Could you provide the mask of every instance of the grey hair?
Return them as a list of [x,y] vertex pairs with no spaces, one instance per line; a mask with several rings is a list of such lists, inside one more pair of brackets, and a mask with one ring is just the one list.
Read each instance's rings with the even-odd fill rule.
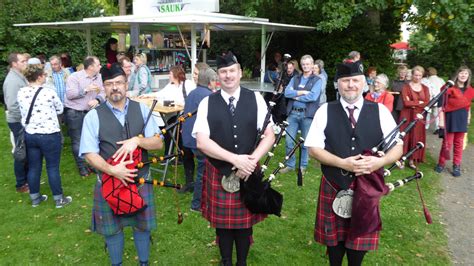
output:
[[201,71],[199,71],[198,78],[198,82],[197,80],[198,85],[206,87],[208,87],[209,83],[212,81],[218,80],[217,79],[217,74],[213,69],[209,68],[208,68]]
[[383,84],[384,85],[384,89],[386,89],[388,87],[389,83],[389,79],[387,75],[382,73],[382,74],[377,75],[376,77],[376,81],[377,81]]
[[321,71],[324,69],[324,64],[323,60],[319,59],[318,59],[314,61],[314,64],[319,66],[317,67],[319,67]]
[[356,51],[351,51],[348,55],[349,58],[353,59],[358,56],[360,56],[360,52]]
[[314,64],[314,60],[312,56],[307,54],[305,55],[303,55],[300,60],[301,63],[303,60],[307,60],[308,59],[310,60],[312,64]]

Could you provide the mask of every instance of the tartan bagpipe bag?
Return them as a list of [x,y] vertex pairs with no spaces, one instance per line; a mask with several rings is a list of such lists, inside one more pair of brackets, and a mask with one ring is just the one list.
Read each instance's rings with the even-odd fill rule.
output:
[[[122,216],[132,216],[144,210],[147,206],[145,202],[138,192],[137,184],[133,183],[129,183],[127,187],[116,177],[103,173],[102,176],[102,187],[101,189],[102,195],[111,208],[114,214]],[[136,168],[137,164],[142,161],[142,150],[138,147],[133,153],[133,163],[128,164],[126,168],[132,169]],[[113,158],[109,158],[106,162],[112,165],[115,165],[119,163],[121,158],[115,162]]]

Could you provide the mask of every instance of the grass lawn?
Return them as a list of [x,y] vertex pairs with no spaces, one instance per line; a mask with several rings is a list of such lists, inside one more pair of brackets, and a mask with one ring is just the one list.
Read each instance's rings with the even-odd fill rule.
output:
[[[0,212],[2,213],[0,233],[0,265],[57,265],[62,264],[73,265],[109,265],[108,255],[104,251],[104,244],[102,237],[90,231],[91,212],[93,187],[96,181],[95,176],[83,179],[78,174],[73,161],[69,139],[65,142],[61,164],[61,172],[64,194],[73,196],[72,204],[62,209],[55,209],[51,198],[36,208],[32,208],[28,195],[15,193],[15,187],[12,158],[10,153],[9,132],[5,119],[0,119],[0,140],[1,144],[0,163],[1,170],[0,177]],[[421,169],[426,174],[420,183],[424,196],[433,218],[433,225],[426,225],[415,183],[410,184],[393,192],[393,194],[382,199],[381,206],[383,225],[379,250],[368,254],[365,260],[366,265],[446,265],[450,264],[444,227],[441,222],[440,211],[436,198],[440,191],[440,176],[432,172],[434,162],[430,159]],[[315,161],[311,159],[311,164],[306,174],[303,187],[296,187],[296,176],[293,172],[278,176],[273,186],[285,195],[282,217],[271,216],[254,227],[254,244],[251,249],[248,261],[250,265],[327,265],[328,261],[325,255],[325,247],[314,242],[313,233],[316,205],[321,173]],[[150,263],[162,265],[217,265],[220,257],[218,249],[213,243],[215,236],[214,231],[200,215],[189,211],[191,198],[191,194],[179,195],[179,202],[185,216],[184,223],[177,225],[177,214],[172,189],[156,189],[155,199],[157,204],[159,228],[152,233],[153,241]],[[137,265],[137,259],[131,236],[131,228],[126,228],[124,265]],[[393,181],[412,174],[411,169],[396,172],[387,181]],[[41,192],[51,197],[46,174],[43,172]],[[275,158],[283,158],[284,146],[280,143]],[[269,169],[274,169],[278,163],[274,159]],[[0,116],[4,118],[4,111],[1,107]],[[181,173],[179,182],[184,181]]]

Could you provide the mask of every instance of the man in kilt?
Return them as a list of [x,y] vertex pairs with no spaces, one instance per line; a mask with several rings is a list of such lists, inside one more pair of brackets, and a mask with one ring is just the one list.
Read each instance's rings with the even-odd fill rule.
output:
[[217,72],[221,85],[221,90],[203,99],[199,106],[196,120],[193,130],[193,135],[197,141],[197,148],[207,156],[205,172],[203,177],[202,214],[216,230],[216,236],[220,251],[222,265],[232,265],[232,255],[234,242],[237,250],[237,265],[246,265],[246,261],[252,239],[252,226],[266,218],[266,215],[251,213],[240,199],[240,191],[229,192],[229,189],[224,190],[222,180],[224,176],[229,177],[232,172],[240,179],[246,180],[256,168],[258,161],[271,147],[275,139],[271,124],[264,131],[264,138],[254,150],[258,128],[262,128],[267,111],[267,106],[262,96],[257,92],[253,92],[240,86],[241,68],[233,53],[229,52],[225,55],[217,58]]
[[[144,137],[138,137],[142,132],[149,110],[146,105],[127,99],[126,94],[128,86],[126,76],[118,64],[113,64],[103,68],[101,72],[107,99],[105,103],[87,113],[85,117],[82,131],[80,147],[80,156],[84,156],[88,163],[99,171],[94,193],[94,203],[92,213],[92,230],[104,236],[112,265],[121,265],[124,245],[123,227],[128,226],[133,227],[133,234],[140,265],[148,265],[150,246],[150,231],[157,227],[152,184],[143,184],[138,186],[138,192],[147,207],[130,215],[116,215],[102,195],[102,173],[107,174],[116,178],[126,186],[134,181],[136,177],[149,178],[149,167],[145,166],[139,170],[126,168],[133,163],[132,155],[137,148],[142,148],[142,161],[146,161],[147,155],[146,150],[154,150],[162,148],[162,140],[154,135],[160,131],[153,119],[149,120],[144,132]],[[112,165],[107,162],[110,157],[118,164]]]
[[365,77],[362,69],[359,64],[347,62],[337,66],[338,89],[341,96],[339,100],[322,105],[318,110],[311,125],[305,144],[309,149],[310,155],[320,161],[323,174],[319,193],[314,234],[315,241],[327,246],[329,258],[331,265],[340,265],[346,252],[349,265],[360,265],[367,251],[378,249],[379,232],[375,231],[355,237],[350,236],[351,224],[351,218],[343,218],[335,213],[332,206],[338,192],[345,190],[349,191],[354,188],[355,180],[358,176],[372,173],[376,170],[399,159],[402,155],[403,145],[399,143],[385,155],[381,157],[362,155],[365,150],[369,150],[373,147],[394,128],[396,124],[388,109],[382,104],[372,103],[364,100],[362,94],[365,83]]

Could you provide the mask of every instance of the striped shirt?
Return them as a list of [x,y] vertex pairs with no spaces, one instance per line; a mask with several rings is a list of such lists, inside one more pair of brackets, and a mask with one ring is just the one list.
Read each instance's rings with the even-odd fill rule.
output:
[[[100,74],[90,77],[87,74],[85,70],[81,70],[72,74],[67,80],[66,85],[66,95],[64,105],[68,108],[80,111],[88,111],[89,109],[88,102],[97,98],[99,98],[101,103],[105,101],[105,92],[103,86],[102,79]],[[85,89],[91,84],[97,85],[100,88],[99,91],[100,92],[92,91],[86,93]]]
[[61,102],[64,103],[64,99],[66,90],[66,86],[64,78],[64,74],[65,75],[63,70],[62,70],[58,72],[52,72],[52,76],[55,88],[59,98],[60,98]]

